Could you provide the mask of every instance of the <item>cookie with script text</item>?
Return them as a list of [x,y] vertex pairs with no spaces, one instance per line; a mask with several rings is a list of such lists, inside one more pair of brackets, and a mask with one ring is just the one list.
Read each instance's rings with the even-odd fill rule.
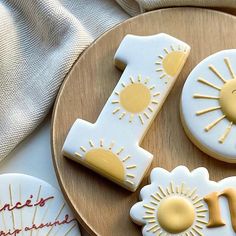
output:
[[236,49],[231,49],[218,52],[206,58],[195,67],[187,79],[182,92],[181,103],[181,113],[182,123],[187,134],[191,141],[204,152],[213,157],[226,162],[236,163],[236,73]]
[[137,203],[131,208],[130,215],[134,222],[143,226],[142,232],[144,236],[159,236],[163,235],[168,236],[178,235],[185,236],[232,236],[236,235],[236,177],[230,177],[217,182],[210,181],[208,171],[204,168],[198,168],[190,172],[185,166],[179,166],[170,172],[161,168],[156,168],[152,170],[150,178],[150,184],[142,188],[140,194],[141,201]]
[[129,190],[134,191],[136,190],[152,162],[153,155],[139,146],[152,122],[161,108],[167,96],[171,90],[179,74],[185,63],[190,51],[190,47],[185,43],[164,33],[151,36],[143,36],[127,35],[122,41],[114,57],[114,63],[123,73],[117,85],[107,101],[96,122],[93,124],[81,119],[77,119],[70,130],[63,147],[63,154],[67,157],[89,168]]
[[79,236],[80,234],[77,222],[65,201],[59,191],[47,183],[39,179],[30,176],[19,174],[4,174],[0,176],[0,236],[7,236],[9,235],[14,236],[44,236],[48,235],[73,236]]

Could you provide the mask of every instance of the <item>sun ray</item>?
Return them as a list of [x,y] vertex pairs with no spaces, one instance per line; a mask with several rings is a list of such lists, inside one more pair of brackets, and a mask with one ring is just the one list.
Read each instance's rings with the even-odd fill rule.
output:
[[224,58],[224,61],[231,75],[232,79],[235,79],[236,77],[236,76],[233,69],[232,68],[229,58],[225,57],[227,58]]
[[136,165],[129,165],[131,166],[127,166],[126,169],[133,169],[137,167]]
[[121,103],[117,100],[113,100],[112,103],[112,104],[116,104]]
[[214,127],[221,121],[225,118],[227,117],[224,115],[222,116],[211,123],[207,126],[206,126],[204,130],[207,132],[209,131]]
[[153,109],[150,107],[148,107],[148,110],[151,112],[153,112]]
[[119,148],[121,149],[115,154],[119,155],[124,151],[124,147]]
[[218,90],[219,90],[220,92],[221,88],[206,80],[202,78],[198,78],[198,82],[202,83],[203,84]]
[[161,55],[157,56],[161,59],[163,59],[165,58]]
[[158,197],[152,194],[151,197],[155,200],[159,202],[160,200]]
[[149,220],[148,223],[151,224],[156,223],[156,219],[152,220]]
[[138,78],[138,82],[141,82],[142,77],[141,76],[139,73]]
[[135,179],[135,175],[131,174],[127,174],[126,176],[133,179],[134,177]]
[[114,109],[112,113],[115,114],[120,111],[121,108],[119,107],[115,109],[115,111]]
[[162,187],[160,186],[158,186],[158,187],[160,191],[163,195],[165,198],[167,196]]
[[154,100],[152,100],[152,104],[158,104],[158,101]]
[[68,236],[71,231],[75,228],[77,224],[75,222],[75,224],[71,226],[67,232],[66,232],[64,236]]
[[112,141],[109,147],[109,150],[112,150],[113,146],[114,148],[115,143],[113,142]]
[[200,94],[194,94],[193,97],[197,99],[211,99],[215,100],[213,99],[217,100],[220,98],[217,96],[204,95]]
[[152,231],[153,233],[153,230],[157,229],[155,228],[160,228],[158,224],[156,224],[147,229],[147,233],[148,232]]
[[86,149],[82,146],[80,146],[80,150],[83,150],[81,151],[86,152]]
[[167,48],[164,48],[164,52],[167,54],[169,54],[169,52]]
[[89,140],[90,147],[94,147],[94,145],[92,141],[93,140]]
[[150,203],[156,206],[159,204],[153,201],[150,201]]
[[126,87],[125,83],[122,82],[121,84],[123,88],[124,87],[125,88]]
[[221,106],[216,106],[218,107],[213,107],[209,108],[196,112],[196,115],[199,115],[197,116],[201,115],[206,114],[206,113],[221,109]]
[[155,208],[150,206],[146,204],[144,204],[143,207],[148,209],[151,210],[155,211]]
[[81,158],[84,156],[80,154],[81,153],[75,152],[75,156]]
[[146,215],[142,217],[144,218],[142,219],[155,219],[155,216]]
[[195,188],[189,193],[188,197],[190,198],[196,193],[197,189]]
[[144,122],[142,116],[139,114],[138,116],[142,125],[144,124]]
[[119,120],[121,120],[125,117],[126,113],[127,112],[123,112],[119,117]]
[[192,227],[192,230],[200,236],[204,236],[203,235],[199,230],[194,227]]
[[162,74],[161,76],[160,74],[160,79],[162,79],[168,75],[166,74]]
[[100,147],[103,147],[104,146],[104,142],[102,138],[100,141]]
[[208,224],[208,222],[202,220],[196,219],[197,222],[207,225],[205,224]]
[[117,92],[114,93],[119,96],[119,93]]
[[163,197],[159,192],[156,192],[156,193],[161,200]]
[[157,70],[156,68],[156,72],[162,72],[164,70],[162,68],[158,68]]
[[174,185],[172,181],[170,182],[171,192],[174,193]]
[[160,93],[157,93],[152,96],[155,97],[156,97],[160,95]]
[[173,45],[170,46],[172,51],[175,51],[175,49]]
[[131,156],[129,155],[123,159],[122,162],[126,162],[127,160],[131,158]]
[[160,65],[162,65],[162,62],[158,61],[156,62],[155,63],[155,64]]
[[135,82],[132,76],[129,78],[131,83],[133,84]]
[[212,65],[209,65],[209,69],[224,83],[228,82],[226,81],[228,80],[225,80],[218,70]]
[[125,182],[129,184],[134,185],[134,182],[133,182],[129,180],[125,180]]
[[227,127],[224,134],[219,138],[219,142],[222,143],[224,143],[230,132],[233,126],[233,122],[230,122],[229,126]]
[[154,85],[149,88],[151,90],[155,89],[155,86]]
[[150,118],[146,112],[143,113],[146,118],[149,119],[150,119]]

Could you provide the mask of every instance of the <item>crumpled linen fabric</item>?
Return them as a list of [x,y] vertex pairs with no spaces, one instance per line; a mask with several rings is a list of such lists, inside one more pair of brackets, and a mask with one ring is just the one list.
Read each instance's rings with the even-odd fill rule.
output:
[[61,84],[72,65],[85,48],[99,36],[108,29],[132,16],[151,10],[163,7],[172,6],[190,5],[201,6],[236,7],[236,0],[2,0],[1,0],[0,1],[0,160],[3,160],[14,148],[18,144],[36,128],[49,112]]

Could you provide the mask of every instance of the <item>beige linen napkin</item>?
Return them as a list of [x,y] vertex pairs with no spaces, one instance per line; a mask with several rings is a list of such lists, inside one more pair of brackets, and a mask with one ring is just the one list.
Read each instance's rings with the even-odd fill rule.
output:
[[125,20],[130,16],[136,15],[142,12],[162,7],[186,5],[209,6],[220,6],[235,7],[236,0],[119,0],[10,0],[1,0],[0,3],[0,160],[4,159],[11,150],[36,128],[48,113],[53,103],[58,90],[66,74],[69,70],[73,63],[80,54],[91,42],[105,31],[116,24]]

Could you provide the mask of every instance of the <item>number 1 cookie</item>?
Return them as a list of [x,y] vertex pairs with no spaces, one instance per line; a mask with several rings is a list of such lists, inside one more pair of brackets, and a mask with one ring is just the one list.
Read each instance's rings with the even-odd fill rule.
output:
[[218,159],[228,162],[236,162],[236,81],[236,49],[231,50],[227,50],[216,53],[210,56],[197,65],[193,71],[190,74],[184,86],[181,99],[181,117],[184,128],[189,138],[203,151],[209,155]]
[[209,176],[208,171],[204,168],[200,168],[196,169],[191,172],[184,166],[180,166],[169,172],[161,168],[156,168],[152,170],[150,178],[150,184],[142,188],[140,194],[141,201],[137,203],[131,208],[130,215],[134,222],[143,226],[142,232],[144,236],[214,236],[234,236],[236,233],[236,177],[232,177],[224,179],[217,183],[209,180]]
[[139,145],[152,122],[160,109],[171,89],[187,58],[190,50],[189,46],[183,42],[166,34],[160,34],[151,36],[142,36],[127,35],[121,43],[115,55],[114,61],[116,66],[124,71],[117,85],[106,103],[95,124],[79,119],[75,122],[70,130],[65,142],[63,149],[63,154],[67,157],[91,169],[105,177],[132,191],[136,190],[152,161],[152,154],[143,149]]

